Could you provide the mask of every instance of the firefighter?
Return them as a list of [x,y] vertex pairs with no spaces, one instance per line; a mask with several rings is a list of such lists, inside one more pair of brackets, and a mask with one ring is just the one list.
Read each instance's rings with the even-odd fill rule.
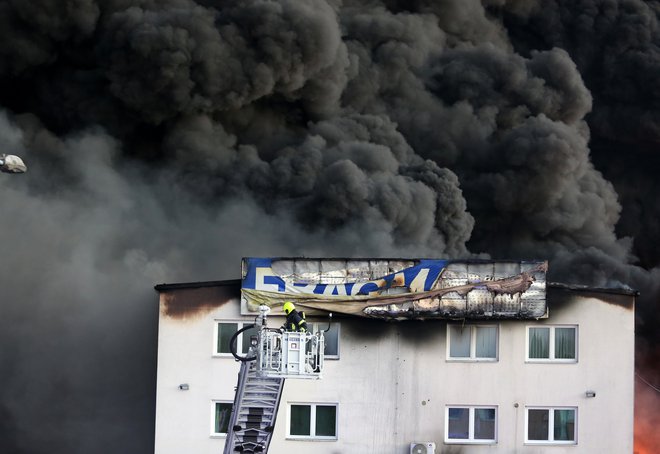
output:
[[290,331],[307,332],[307,324],[304,317],[304,312],[299,312],[295,309],[295,305],[291,302],[285,302],[283,306],[283,310],[287,316],[284,328],[286,331]]

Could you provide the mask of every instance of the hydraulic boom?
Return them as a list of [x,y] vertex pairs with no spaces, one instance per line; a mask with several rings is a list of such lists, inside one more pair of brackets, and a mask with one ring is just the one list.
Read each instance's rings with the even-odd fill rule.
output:
[[[230,349],[237,360],[242,361],[225,445],[224,454],[231,454],[235,452],[256,453],[267,453],[270,443],[284,384],[285,378],[304,379],[320,379],[324,363],[324,334],[322,330],[317,333],[284,331],[267,327],[267,316],[270,310],[267,306],[259,306],[260,313],[253,325],[249,325],[236,332],[230,342]],[[251,338],[251,346],[246,356],[241,356],[236,353],[236,342],[238,334],[256,326],[259,333]]]

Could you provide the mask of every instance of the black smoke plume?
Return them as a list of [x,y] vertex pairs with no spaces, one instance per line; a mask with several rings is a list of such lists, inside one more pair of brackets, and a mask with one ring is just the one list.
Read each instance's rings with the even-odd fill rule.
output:
[[[30,168],[26,175],[1,177],[0,281],[3,291],[0,337],[0,451],[16,453],[144,453],[153,452],[156,320],[155,283],[237,278],[241,256],[259,255],[549,258],[551,280],[600,286],[628,285],[643,292],[637,308],[640,356],[656,358],[660,279],[658,178],[660,134],[660,36],[658,3],[638,0],[413,0],[197,0],[0,0],[0,152],[21,155]],[[657,384],[660,378],[655,372],[645,379]]]

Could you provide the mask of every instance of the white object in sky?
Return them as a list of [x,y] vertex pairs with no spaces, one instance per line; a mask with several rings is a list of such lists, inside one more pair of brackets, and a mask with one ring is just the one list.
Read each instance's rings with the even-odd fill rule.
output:
[[27,171],[27,167],[21,158],[15,155],[0,154],[0,171],[7,173],[23,173]]

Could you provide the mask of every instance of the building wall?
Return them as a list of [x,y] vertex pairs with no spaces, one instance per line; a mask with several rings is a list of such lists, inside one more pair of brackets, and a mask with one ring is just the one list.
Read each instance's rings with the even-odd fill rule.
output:
[[[497,362],[447,362],[447,322],[437,320],[394,323],[365,319],[341,319],[340,360],[326,362],[324,379],[317,381],[287,379],[270,452],[305,453],[408,453],[410,443],[416,441],[434,441],[438,453],[477,453],[484,452],[529,453],[546,452],[549,446],[525,445],[525,406],[577,406],[577,448],[582,452],[633,452],[634,317],[631,296],[554,290],[549,293],[550,317],[533,323],[526,321],[503,321],[499,323],[499,357]],[[231,358],[221,358],[212,356],[214,320],[240,320],[238,301],[226,292],[223,305],[216,296],[209,296],[210,303],[184,317],[167,316],[163,301],[172,294],[161,294],[156,431],[156,454],[223,452],[224,439],[211,437],[212,399],[232,401],[239,365]],[[492,405],[498,408],[497,444],[492,445],[448,445],[444,443],[446,405]],[[578,363],[540,364],[525,362],[526,326],[532,324],[578,324]],[[286,440],[287,402],[338,403],[338,440],[317,442]],[[552,453],[575,452],[576,446],[551,446]],[[269,325],[278,327],[283,321],[272,316]],[[187,291],[178,289],[180,301],[185,301]],[[189,391],[178,390],[180,383],[189,383]],[[586,390],[596,391],[596,398],[585,397]]]
[[[224,438],[212,438],[212,400],[233,401],[239,365],[233,359],[213,357],[214,318],[240,320],[237,287],[218,288],[210,288],[177,290],[161,293],[159,322],[155,452],[161,454],[177,453],[218,454],[224,448]],[[188,384],[189,389],[185,391],[178,388],[182,384]]]

